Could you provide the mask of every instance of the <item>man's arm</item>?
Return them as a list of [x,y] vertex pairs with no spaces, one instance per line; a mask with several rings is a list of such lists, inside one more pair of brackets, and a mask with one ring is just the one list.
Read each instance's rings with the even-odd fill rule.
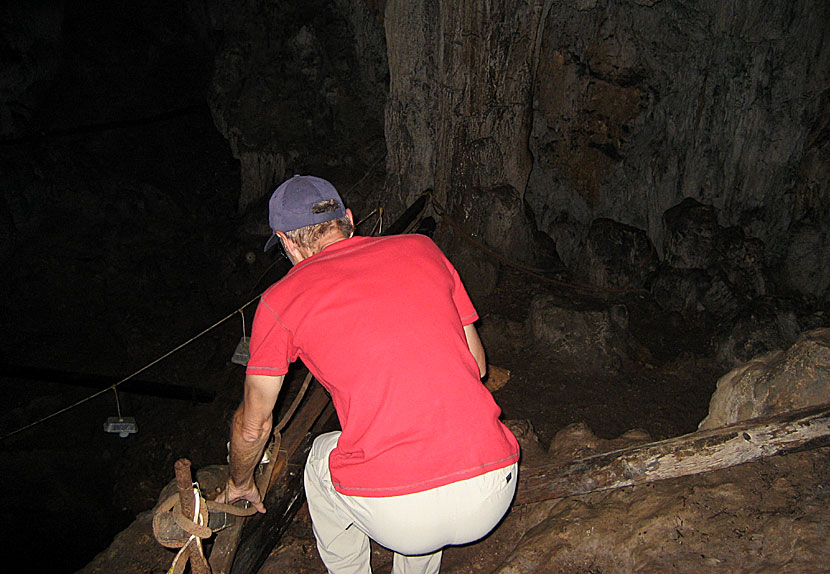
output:
[[466,338],[467,344],[478,366],[481,379],[485,376],[487,369],[486,358],[484,349],[474,324],[464,325],[464,330]]
[[272,412],[285,376],[274,377],[261,375],[246,375],[243,401],[234,416],[231,429],[230,452],[230,475],[226,495],[226,502],[230,503],[240,499],[248,499],[259,512],[265,512],[260,493],[257,489],[252,473],[260,461],[272,428]]

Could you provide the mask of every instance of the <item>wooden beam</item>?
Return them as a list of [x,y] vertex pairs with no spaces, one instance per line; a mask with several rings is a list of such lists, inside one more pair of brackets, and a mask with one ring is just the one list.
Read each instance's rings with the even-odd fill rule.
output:
[[262,565],[303,502],[302,471],[308,451],[304,450],[306,443],[309,449],[314,437],[311,432],[317,422],[326,423],[333,410],[328,393],[319,383],[314,382],[302,404],[281,437],[281,444],[276,458],[272,457],[275,467],[272,472],[273,486],[261,485],[259,490],[265,492],[263,501],[269,511],[265,514],[256,514],[247,518],[235,517],[232,525],[217,533],[209,559],[213,574],[233,574],[245,572],[255,572]]
[[315,437],[312,433],[307,433],[303,440],[266,496],[264,503],[269,511],[265,514],[257,514],[248,519],[243,529],[242,540],[237,550],[230,574],[248,574],[257,572],[290,525],[296,513],[305,501],[303,481],[305,462]]
[[397,220],[390,225],[387,229],[382,232],[382,235],[393,235],[406,233],[412,225],[416,222],[418,217],[425,211],[427,204],[428,194],[423,194],[414,201]]
[[515,504],[522,505],[541,501],[642,484],[717,470],[775,455],[830,446],[830,403],[773,416],[758,418],[719,428],[695,432],[682,436],[561,463],[557,463],[523,471],[520,476]]

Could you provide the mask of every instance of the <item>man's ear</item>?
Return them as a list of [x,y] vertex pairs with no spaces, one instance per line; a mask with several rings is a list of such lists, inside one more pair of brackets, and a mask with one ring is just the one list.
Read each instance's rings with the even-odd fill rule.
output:
[[302,259],[301,255],[298,250],[296,245],[283,231],[276,230],[274,233],[278,236],[282,244],[283,249],[292,261],[293,263],[293,260]]
[[353,237],[355,232],[355,226],[353,214],[351,210],[352,209],[346,208],[345,213],[346,211],[346,216],[349,220],[352,226],[352,232],[350,236],[349,234],[349,238]]

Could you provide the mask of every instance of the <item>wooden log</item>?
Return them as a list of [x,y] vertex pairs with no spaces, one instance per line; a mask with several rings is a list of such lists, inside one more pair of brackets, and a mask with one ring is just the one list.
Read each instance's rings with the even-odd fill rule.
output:
[[[326,402],[314,425],[302,436],[297,436],[298,441],[292,453],[287,459],[284,469],[266,495],[264,502],[268,511],[266,514],[257,514],[247,520],[243,528],[241,540],[231,569],[229,574],[246,574],[258,571],[291,523],[296,513],[305,502],[303,480],[303,473],[306,460],[314,439],[329,423],[335,413],[331,402]],[[310,407],[309,412],[314,412]]]
[[406,233],[417,220],[420,215],[425,211],[427,204],[428,196],[424,193],[412,203],[398,219],[389,226],[386,230],[382,232],[382,235],[393,235]]
[[[268,488],[269,484],[258,485],[261,492],[265,491],[264,502],[269,512],[246,518],[236,516],[233,524],[217,533],[210,556],[210,564],[214,574],[228,574],[234,572],[243,572],[235,566],[237,561],[249,568],[258,561],[257,569],[263,563],[279,538],[264,539],[257,532],[269,533],[282,532],[279,527],[275,528],[272,523],[276,520],[284,520],[286,529],[298,507],[294,502],[281,511],[277,508],[272,512],[271,506],[278,506],[284,498],[299,497],[299,505],[303,503],[301,478],[299,484],[286,479],[286,471],[292,471],[291,464],[297,464],[295,457],[311,429],[331,403],[329,395],[319,383],[315,383],[309,390],[306,398],[281,437],[281,442],[278,453],[272,459],[273,468],[270,479],[281,488]],[[247,542],[249,536],[257,539],[257,546]],[[306,458],[301,458],[300,470]],[[244,572],[254,572],[257,570],[245,570]]]
[[519,505],[599,491],[649,483],[661,480],[703,473],[726,468],[766,457],[826,446],[830,445],[830,403],[768,417],[758,418],[715,429],[695,432],[682,436],[562,463],[527,470],[521,473],[515,504]]
[[311,448],[315,434],[309,432],[303,438],[300,444],[268,493],[264,502],[268,513],[253,516],[246,523],[243,530],[242,541],[239,545],[230,574],[250,574],[258,571],[291,523],[296,513],[305,501],[303,479],[305,461]]

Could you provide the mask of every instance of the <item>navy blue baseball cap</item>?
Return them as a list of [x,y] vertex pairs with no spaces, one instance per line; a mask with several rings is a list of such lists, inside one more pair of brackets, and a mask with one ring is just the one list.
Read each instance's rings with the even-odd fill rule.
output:
[[[324,179],[313,176],[296,175],[281,184],[273,193],[269,201],[269,222],[272,230],[286,232],[340,218],[345,217],[346,213],[342,200],[334,186]],[[269,239],[265,246],[265,252],[280,240],[275,233]]]

